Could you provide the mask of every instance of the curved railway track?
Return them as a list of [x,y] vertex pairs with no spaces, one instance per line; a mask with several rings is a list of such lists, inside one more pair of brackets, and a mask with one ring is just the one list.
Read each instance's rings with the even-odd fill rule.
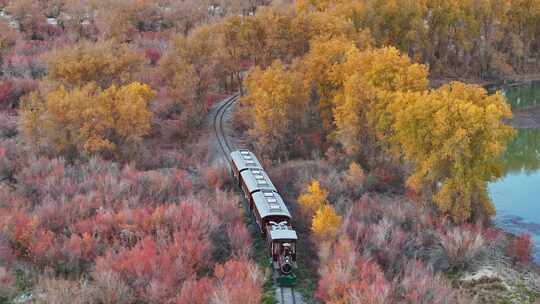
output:
[[240,95],[236,94],[227,98],[222,104],[218,106],[218,108],[214,117],[213,125],[216,137],[218,141],[220,147],[228,164],[230,161],[230,154],[233,150],[231,146],[226,137],[225,130],[223,126],[224,117],[227,111],[238,99]]
[[[230,108],[239,98],[241,94],[235,94],[224,100],[217,108],[213,121],[213,128],[221,150],[226,160],[227,166],[230,166],[230,154],[234,148],[227,139],[224,126],[224,118],[227,112]],[[276,290],[276,298],[279,304],[302,304],[303,302],[300,295],[296,294],[294,288],[284,287],[278,287]]]

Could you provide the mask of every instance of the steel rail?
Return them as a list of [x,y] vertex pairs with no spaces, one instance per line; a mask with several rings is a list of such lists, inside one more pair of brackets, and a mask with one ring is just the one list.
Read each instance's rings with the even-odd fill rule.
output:
[[223,125],[224,116],[228,109],[238,100],[239,94],[236,94],[226,99],[224,103],[219,106],[214,117],[213,126],[214,124],[214,130],[220,147],[228,162],[230,159],[230,154],[232,150],[231,146],[226,137]]
[[[232,147],[228,140],[225,133],[224,122],[224,118],[227,111],[238,99],[240,95],[238,93],[226,99],[218,108],[214,117],[213,121],[214,129],[220,148],[225,156],[228,164],[230,167],[230,154],[232,151]],[[279,296],[278,302],[281,304],[297,304],[294,288],[283,287],[279,287]],[[286,291],[290,291],[287,293],[291,296],[286,296]]]

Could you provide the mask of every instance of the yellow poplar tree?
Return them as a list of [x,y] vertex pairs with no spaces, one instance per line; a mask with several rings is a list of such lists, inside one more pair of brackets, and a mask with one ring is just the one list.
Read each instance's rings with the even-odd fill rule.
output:
[[96,84],[91,83],[85,86],[68,91],[63,86],[43,97],[34,93],[22,103],[21,120],[24,137],[37,149],[63,155],[71,156],[75,153],[83,153],[89,155],[103,152],[119,155],[119,148],[139,143],[150,130],[152,114],[149,108],[149,104],[155,94],[146,84],[134,83],[120,87],[113,86],[103,92]]
[[250,94],[242,98],[242,103],[247,106],[247,110],[253,118],[253,127],[250,132],[258,139],[262,151],[270,153],[285,149],[287,145],[291,143],[291,138],[290,134],[303,124],[304,117],[303,113],[307,105],[307,91],[301,80],[301,75],[297,72],[293,70],[286,70],[281,61],[275,61],[267,70],[263,71],[258,68],[251,70],[245,82],[245,86]]
[[354,161],[350,163],[349,168],[347,172],[345,177],[349,184],[353,185],[354,186],[359,187],[363,185],[365,180],[365,173],[361,166],[356,163]]
[[317,39],[311,42],[311,48],[309,53],[303,58],[301,68],[305,77],[305,81],[316,89],[319,99],[318,104],[320,113],[323,123],[323,128],[327,131],[331,130],[332,126],[332,99],[336,93],[343,86],[343,79],[336,77],[334,71],[336,67],[342,64],[346,61],[348,53],[356,52],[357,50],[354,43],[344,38],[335,38],[330,40],[322,39]]
[[360,52],[351,52],[346,61],[334,72],[335,78],[346,77],[343,87],[334,97],[334,122],[336,126],[335,136],[341,142],[348,153],[355,154],[363,147],[371,146],[376,141],[384,140],[391,131],[390,125],[393,119],[393,113],[388,109],[395,99],[395,92],[420,91],[426,90],[428,83],[427,77],[428,73],[426,66],[412,63],[407,56],[401,54],[397,49],[391,47]]
[[59,83],[69,88],[78,87],[83,86],[91,82],[95,82],[102,88],[106,88],[113,84],[120,85],[126,84],[133,81],[135,75],[141,70],[144,59],[141,55],[130,50],[127,45],[115,43],[111,41],[94,43],[83,42],[53,51],[47,58],[48,74],[48,79]]
[[341,216],[338,215],[335,210],[331,205],[325,205],[319,209],[318,209],[313,217],[312,226],[311,228],[316,237],[323,240],[332,240],[336,239],[340,229],[341,225]]
[[393,127],[395,134],[393,140],[400,145],[405,158],[415,166],[412,174],[406,182],[412,189],[433,195],[433,199],[440,211],[451,216],[457,222],[462,222],[477,218],[482,219],[494,214],[495,210],[489,199],[486,183],[501,175],[499,159],[514,132],[512,128],[504,124],[504,120],[512,118],[510,109],[501,94],[489,95],[482,87],[455,82],[430,92],[416,93],[400,93],[393,107],[396,118]]
[[327,199],[328,192],[321,188],[319,181],[313,180],[309,186],[307,187],[307,191],[299,197],[298,201],[301,207],[302,212],[309,217],[313,216],[317,210],[321,209],[324,205],[328,204]]

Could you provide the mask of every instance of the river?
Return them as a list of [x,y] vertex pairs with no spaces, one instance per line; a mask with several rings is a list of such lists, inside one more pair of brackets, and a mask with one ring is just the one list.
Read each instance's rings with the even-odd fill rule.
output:
[[[540,263],[540,129],[519,129],[516,136],[508,146],[505,154],[501,159],[504,169],[504,176],[495,182],[489,184],[488,189],[497,210],[495,221],[497,225],[510,232],[517,234],[527,233],[531,236],[535,244],[534,260]],[[513,109],[540,106],[540,82],[536,82],[519,86],[503,88],[503,92]]]

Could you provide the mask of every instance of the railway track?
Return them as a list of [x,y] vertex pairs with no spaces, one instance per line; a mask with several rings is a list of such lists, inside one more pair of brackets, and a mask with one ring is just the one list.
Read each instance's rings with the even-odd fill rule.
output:
[[297,295],[294,290],[294,288],[284,287],[278,287],[277,293],[278,303],[283,304],[299,304],[302,302],[298,301],[297,303]]
[[230,161],[230,154],[233,150],[230,144],[227,139],[224,127],[224,118],[227,111],[239,98],[240,94],[236,94],[232,96],[227,98],[218,108],[214,117],[213,125],[216,137],[218,141],[220,148],[224,155],[228,164]]
[[[224,126],[225,115],[230,108],[239,98],[241,94],[236,94],[229,97],[223,101],[221,105],[218,106],[213,121],[213,127],[221,150],[225,157],[227,166],[230,166],[230,154],[234,149],[227,139]],[[295,292],[294,288],[284,287],[276,287],[276,298],[279,304],[302,304],[304,303],[300,295]]]

